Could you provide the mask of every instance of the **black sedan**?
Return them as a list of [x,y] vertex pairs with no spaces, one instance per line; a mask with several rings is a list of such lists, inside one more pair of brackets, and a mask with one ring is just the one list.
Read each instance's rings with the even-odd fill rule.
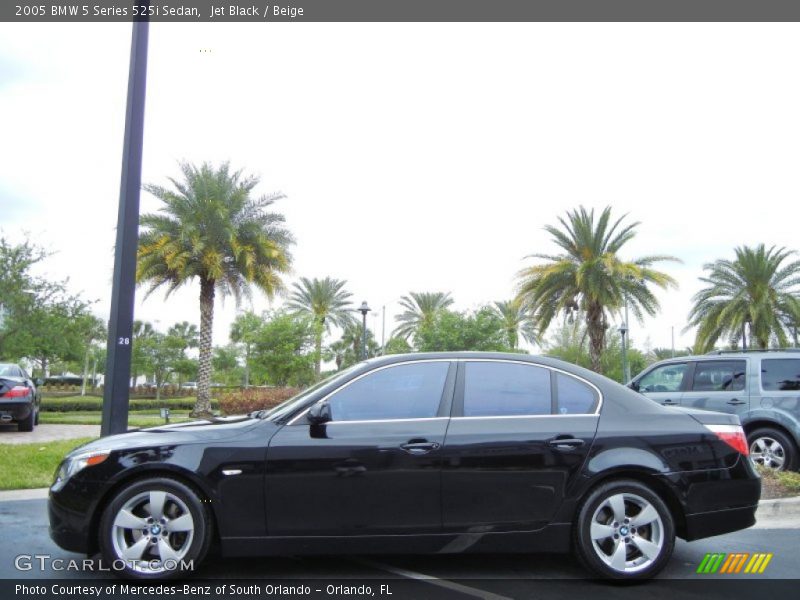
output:
[[41,397],[36,384],[21,366],[11,363],[0,363],[0,423],[18,423],[18,431],[30,432],[38,422]]
[[448,353],[389,356],[361,363],[313,387],[276,408],[239,417],[152,428],[100,439],[73,451],[62,463],[50,492],[50,533],[61,548],[90,554],[99,550],[107,565],[124,575],[143,578],[169,577],[195,568],[213,543],[225,556],[329,554],[574,551],[592,574],[621,580],[653,577],[670,558],[676,535],[688,541],[752,526],[762,486],[747,455],[748,448],[737,416],[664,407],[600,375],[554,359],[510,354]]

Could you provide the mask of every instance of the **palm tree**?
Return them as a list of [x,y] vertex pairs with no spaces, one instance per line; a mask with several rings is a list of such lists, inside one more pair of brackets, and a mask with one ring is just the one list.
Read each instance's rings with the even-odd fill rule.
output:
[[710,351],[721,337],[727,337],[734,346],[743,338],[745,323],[750,323],[751,338],[762,349],[767,348],[771,340],[775,340],[780,347],[788,346],[789,335],[793,333],[790,324],[800,323],[800,260],[788,260],[795,252],[773,246],[766,250],[764,243],[753,248],[745,246],[735,248],[735,261],[721,259],[704,265],[708,275],[699,279],[708,285],[693,296],[693,304],[689,316],[689,326],[697,326],[696,347],[699,351]]
[[200,323],[197,400],[191,416],[202,416],[211,414],[210,393],[213,312],[216,293],[233,296],[238,305],[242,296],[250,297],[252,284],[263,291],[270,299],[284,287],[280,276],[290,271],[291,259],[288,248],[295,241],[284,225],[284,216],[268,210],[283,194],[274,194],[253,198],[251,192],[260,180],[256,176],[244,176],[241,171],[231,171],[227,162],[216,168],[205,162],[200,167],[181,162],[182,180],[170,179],[174,189],[145,184],[144,188],[163,202],[160,212],[143,215],[140,220],[143,229],[139,241],[137,282],[149,284],[148,295],[158,288],[165,287],[166,295],[197,278],[200,284]]
[[538,343],[539,339],[536,333],[535,327],[532,322],[530,313],[520,300],[519,298],[515,298],[507,301],[498,301],[494,302],[493,308],[503,321],[505,330],[510,348],[517,349],[520,336],[529,343],[533,344]]
[[330,332],[331,324],[343,328],[356,320],[351,308],[352,302],[348,299],[353,295],[343,289],[347,282],[327,277],[323,279],[315,279],[302,278],[293,285],[294,289],[288,304],[289,309],[296,313],[306,315],[312,318],[316,326],[315,337],[315,350],[316,354],[315,373],[315,378],[319,379],[321,370],[322,350],[322,341],[324,333]]
[[635,317],[641,322],[644,313],[654,316],[660,305],[648,285],[652,284],[660,288],[676,287],[676,281],[668,275],[652,268],[653,264],[664,260],[678,261],[671,256],[648,256],[629,261],[620,258],[619,253],[623,246],[634,237],[638,221],[621,226],[625,215],[611,223],[611,207],[606,207],[597,220],[593,211],[582,207],[567,213],[567,218],[558,218],[562,228],[547,225],[545,229],[563,253],[558,255],[536,254],[530,256],[547,262],[524,268],[518,275],[518,297],[532,314],[537,331],[541,335],[560,311],[570,314],[579,309],[585,317],[590,344],[591,368],[602,373],[601,355],[606,344],[605,335],[610,314],[616,314],[627,300]]
[[400,298],[399,305],[406,310],[394,318],[400,325],[394,330],[393,335],[407,340],[415,334],[424,325],[430,325],[438,314],[453,304],[450,293],[436,292],[411,293]]

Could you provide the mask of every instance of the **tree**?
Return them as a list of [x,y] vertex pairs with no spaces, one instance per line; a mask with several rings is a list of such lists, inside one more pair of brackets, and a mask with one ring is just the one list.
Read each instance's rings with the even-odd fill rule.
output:
[[421,352],[466,351],[510,351],[503,321],[491,307],[484,307],[472,313],[463,313],[447,311],[439,311],[432,321],[421,324],[414,338],[416,348]]
[[700,352],[706,352],[712,349],[720,338],[727,338],[732,345],[737,345],[742,339],[745,323],[750,323],[751,336],[757,346],[762,349],[767,348],[773,339],[781,348],[787,346],[789,337],[793,332],[791,325],[800,322],[800,260],[789,260],[796,252],[773,246],[767,249],[763,243],[755,247],[742,246],[735,249],[735,257],[733,261],[721,259],[703,266],[708,275],[699,279],[708,286],[695,294],[689,316],[689,327],[697,327],[695,349]]
[[405,338],[398,336],[392,336],[386,343],[384,350],[384,354],[387,355],[411,353],[413,349],[409,343]]
[[509,347],[515,350],[518,346],[520,337],[532,344],[538,343],[538,338],[528,310],[518,298],[507,301],[498,301],[494,303],[493,307],[502,320],[504,325]]
[[[79,320],[77,324],[83,334],[83,338],[85,345],[83,370],[82,375],[81,396],[85,396],[86,392],[87,382],[89,375],[89,367],[92,356],[97,354],[97,348],[94,343],[100,341],[107,335],[105,324],[103,320],[91,314],[86,314]],[[92,382],[92,388],[96,387],[95,386],[94,376]]]
[[[560,323],[544,343],[544,354],[584,367],[589,368],[592,361],[589,347],[586,323],[578,321]],[[608,377],[617,381],[623,381],[624,376],[622,366],[622,351],[621,338],[617,336],[611,336],[601,355],[601,363],[603,371]],[[631,372],[635,374],[644,369],[649,363],[645,354],[638,349],[634,348],[631,340],[626,353]]]
[[136,386],[139,375],[145,371],[146,367],[146,363],[142,344],[144,340],[154,335],[155,331],[151,323],[138,320],[134,320],[132,328],[131,361],[131,387]]
[[675,279],[651,267],[657,262],[678,260],[669,256],[648,256],[628,261],[621,259],[619,253],[625,244],[635,237],[638,221],[621,226],[624,216],[611,223],[611,207],[606,207],[596,221],[594,211],[581,207],[567,213],[567,218],[558,218],[562,228],[548,225],[545,229],[563,253],[558,255],[534,254],[530,256],[546,262],[523,269],[518,275],[518,296],[531,313],[538,333],[542,335],[558,313],[581,311],[585,317],[590,345],[591,369],[602,373],[601,355],[606,346],[606,331],[610,314],[618,313],[626,298],[635,317],[641,322],[645,313],[651,316],[657,312],[659,304],[649,285],[661,288],[676,287]]
[[399,324],[392,335],[408,339],[413,337],[421,327],[430,325],[440,312],[448,309],[454,303],[449,293],[437,292],[411,292],[407,295],[401,297],[399,304],[405,310],[394,318]]
[[311,317],[295,313],[277,312],[270,315],[258,332],[254,346],[252,359],[255,367],[263,372],[270,384],[281,386],[300,386],[307,385],[315,379],[315,362],[317,355],[315,349],[318,327]]
[[191,378],[196,377],[197,367],[197,362],[189,357],[186,352],[187,350],[198,346],[198,333],[197,326],[186,321],[182,321],[171,326],[168,330],[167,335],[175,338],[176,342],[181,347],[181,358],[173,365],[173,372],[178,375],[178,385],[181,385],[186,377]]
[[156,332],[140,341],[140,347],[146,368],[153,373],[154,381],[156,388],[156,399],[160,400],[162,386],[167,382],[176,365],[183,357],[182,342],[180,338]]
[[288,304],[289,309],[298,314],[306,315],[313,319],[315,326],[315,351],[316,355],[315,370],[315,379],[319,379],[321,370],[323,333],[329,333],[331,324],[342,328],[355,321],[352,309],[352,303],[349,299],[352,295],[343,289],[347,281],[327,277],[323,279],[315,279],[302,278],[293,285],[294,289]]
[[259,181],[257,177],[243,175],[241,171],[231,172],[228,162],[216,168],[205,162],[199,167],[186,163],[181,163],[182,180],[170,179],[174,190],[154,185],[145,185],[144,189],[163,202],[159,213],[144,214],[140,220],[142,230],[139,240],[137,282],[150,285],[147,294],[164,287],[167,295],[197,278],[200,284],[200,321],[197,401],[191,416],[211,415],[210,393],[213,313],[216,294],[232,295],[238,304],[242,296],[250,296],[253,284],[270,299],[284,287],[281,276],[289,271],[291,263],[289,246],[294,242],[290,232],[284,227],[284,216],[268,210],[283,194],[275,194],[253,198],[251,193]]
[[[338,370],[348,367],[362,360],[363,330],[363,325],[354,321],[344,326],[341,338],[335,342],[330,347]],[[367,329],[366,358],[371,358],[379,355],[380,350],[380,346],[375,339],[371,330]]]
[[253,312],[248,311],[238,315],[232,324],[230,332],[230,337],[231,341],[242,346],[244,352],[245,374],[245,379],[244,383],[245,387],[249,387],[250,383],[250,372],[252,347],[256,340],[258,332],[264,323],[264,320]]
[[242,369],[239,364],[239,350],[234,344],[222,347],[218,346],[213,348],[212,364],[216,379],[228,385],[240,385],[242,380]]

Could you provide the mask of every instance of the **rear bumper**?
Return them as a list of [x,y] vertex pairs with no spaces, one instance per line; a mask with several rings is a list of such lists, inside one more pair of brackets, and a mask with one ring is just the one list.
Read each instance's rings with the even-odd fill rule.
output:
[[0,400],[0,423],[3,420],[8,420],[9,417],[15,421],[23,420],[29,417],[33,409],[33,405],[30,400],[14,401],[4,401]]
[[755,515],[757,508],[757,504],[752,506],[736,508],[686,515],[686,525],[684,539],[690,541],[740,530],[754,525],[756,521]]

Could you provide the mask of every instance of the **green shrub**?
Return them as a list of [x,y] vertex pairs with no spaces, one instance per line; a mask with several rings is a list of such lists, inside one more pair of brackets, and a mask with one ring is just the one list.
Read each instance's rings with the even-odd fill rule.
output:
[[282,387],[262,388],[250,388],[227,392],[222,395],[219,401],[219,407],[225,415],[245,414],[253,411],[271,408],[290,398],[300,392],[299,388]]
[[[42,399],[41,408],[42,412],[75,412],[102,411],[103,398],[85,396],[87,397],[55,398],[46,397]],[[187,411],[193,409],[196,400],[193,398],[165,399],[158,400],[152,399],[131,399],[129,405],[130,411],[153,409],[157,410],[165,406],[173,410],[183,410]],[[212,408],[217,410],[221,407],[216,400],[211,400]]]

